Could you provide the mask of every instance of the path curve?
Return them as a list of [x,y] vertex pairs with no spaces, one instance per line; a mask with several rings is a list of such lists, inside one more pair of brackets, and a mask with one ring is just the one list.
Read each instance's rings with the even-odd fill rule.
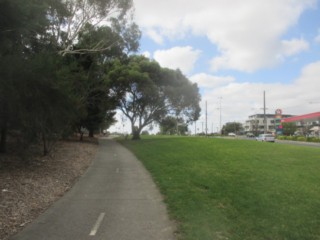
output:
[[113,240],[171,240],[175,239],[175,224],[169,220],[166,209],[162,197],[148,172],[132,153],[118,143],[110,139],[100,139],[99,151],[93,163],[84,175],[66,195],[59,200],[37,219],[18,234],[9,239],[14,240],[68,240],[75,239],[80,240],[84,239]]

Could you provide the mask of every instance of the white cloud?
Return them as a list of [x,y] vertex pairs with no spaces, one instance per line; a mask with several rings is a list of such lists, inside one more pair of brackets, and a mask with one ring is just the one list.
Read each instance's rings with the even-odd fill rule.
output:
[[202,51],[196,50],[189,46],[185,46],[187,47],[175,47],[170,49],[164,50],[159,50],[155,51],[153,56],[156,61],[159,62],[162,67],[165,67],[173,69],[178,69],[178,68],[186,75],[192,72],[194,66]]
[[192,76],[189,78],[192,82],[197,83],[199,87],[204,88],[208,88],[210,89],[225,85],[229,83],[234,82],[235,80],[233,77],[229,76],[218,76],[210,75],[205,73],[201,73]]
[[307,96],[310,97],[310,94],[314,94],[313,97],[315,97],[319,98],[320,95],[318,91],[320,90],[320,78],[319,80],[320,72],[320,61],[318,61],[310,64],[304,67],[302,71],[301,76],[297,79],[295,83],[299,86],[296,87],[303,89],[305,95],[309,95]]
[[318,104],[310,104],[311,101],[320,102],[319,92],[320,86],[320,82],[319,78],[320,74],[320,61],[305,66],[301,71],[300,75],[294,82],[289,84],[277,83],[267,84],[269,83],[254,83],[244,82],[246,83],[226,82],[224,85],[209,89],[202,94],[202,101],[201,105],[203,110],[201,119],[198,121],[204,121],[204,111],[205,101],[208,101],[208,121],[214,123],[214,129],[219,126],[220,116],[219,101],[218,97],[222,97],[221,111],[222,119],[222,124],[233,121],[244,122],[248,116],[258,113],[263,113],[263,91],[266,91],[266,97],[267,113],[273,113],[278,108],[282,109],[284,114],[296,114],[296,115],[319,111]]
[[283,40],[282,43],[283,51],[284,55],[289,56],[291,56],[303,51],[305,51],[309,49],[309,43],[306,41],[302,39],[293,39],[291,40]]
[[158,44],[160,45],[163,44],[163,40],[164,41],[162,36],[154,30],[150,29],[146,32],[149,37]]
[[[219,56],[214,57],[211,62],[213,70],[229,69],[233,69],[241,71],[252,72],[261,68],[273,66],[280,62],[279,56],[286,56],[298,53],[307,47],[302,42],[282,41],[282,37],[298,20],[303,11],[314,6],[318,2],[315,0],[244,0],[240,1],[228,0],[206,0],[196,1],[172,0],[155,1],[145,0],[134,0],[136,8],[137,22],[144,32],[145,32],[158,42],[164,38],[180,38],[189,33],[207,37],[219,49]],[[151,34],[157,36],[158,40]]]
[[146,51],[142,53],[142,55],[148,58],[152,57],[151,56],[151,53],[147,51]]
[[318,34],[314,39],[315,42],[320,43],[320,29],[318,29]]

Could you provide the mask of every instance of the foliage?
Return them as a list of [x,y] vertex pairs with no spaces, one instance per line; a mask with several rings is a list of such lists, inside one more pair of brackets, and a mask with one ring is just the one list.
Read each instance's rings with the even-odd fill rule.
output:
[[165,197],[171,216],[180,223],[180,239],[228,239],[232,240],[255,239],[284,239],[299,240],[316,239],[320,234],[319,224],[320,196],[318,189],[320,178],[318,171],[320,164],[318,160],[320,149],[291,145],[263,144],[253,141],[238,141],[214,138],[162,137],[149,137],[139,142],[126,141],[122,143],[135,153],[138,158],[143,162],[152,175]]
[[[6,0],[0,1],[0,54],[0,107],[1,111],[0,120],[1,135],[0,152],[6,152],[6,146],[7,136],[11,129],[15,129],[23,125],[24,116],[21,112],[23,109],[24,103],[21,97],[26,95],[30,96],[37,86],[32,84],[25,84],[25,79],[32,74],[36,74],[41,71],[38,67],[36,54],[41,53],[41,48],[47,38],[46,31],[49,22],[45,14],[47,5],[47,1],[33,0],[29,1],[15,0],[10,1]],[[31,69],[28,67],[35,67],[35,69]],[[47,50],[50,51],[49,45]],[[39,36],[37,39],[35,36]]]
[[236,134],[243,130],[242,124],[238,122],[229,122],[225,124],[222,129],[223,134],[227,135],[229,133],[234,133]]
[[142,56],[130,56],[128,60],[123,62],[115,61],[108,76],[112,89],[113,95],[120,99],[119,107],[123,113],[130,121],[133,135],[133,139],[140,139],[140,133],[142,129],[153,122],[160,122],[168,115],[183,116],[188,121],[193,121],[198,119],[200,111],[199,103],[200,97],[197,85],[191,83],[178,69],[177,71],[161,68],[159,64]]
[[297,141],[306,141],[307,139],[306,138],[302,136],[298,136],[297,139]]
[[[92,46],[100,41],[100,46],[108,46],[111,42],[115,42],[112,47],[96,53],[76,53],[68,57],[69,63],[73,64],[76,63],[75,68],[74,66],[71,74],[78,71],[83,79],[80,83],[77,78],[72,84],[76,90],[75,94],[80,94],[81,103],[79,106],[82,110],[77,123],[77,129],[81,129],[84,127],[89,130],[89,135],[93,137],[93,133],[103,126],[106,127],[115,122],[114,116],[116,112],[114,111],[117,105],[117,100],[116,96],[110,96],[109,92],[110,86],[105,80],[105,76],[109,69],[109,62],[116,58],[125,58],[126,45],[135,45],[138,39],[131,39],[131,43],[126,42],[119,33],[110,27],[107,26],[97,27],[87,24],[79,34],[79,42],[75,45],[74,49],[81,49]],[[132,48],[130,49],[136,51],[137,49]]]
[[[100,126],[108,126],[113,123],[117,99],[111,98],[108,84],[105,79],[110,61],[116,58],[125,58],[127,54],[137,50],[141,33],[136,24],[132,22],[129,14],[133,4],[131,0],[68,0],[64,1],[40,0],[0,0],[0,145],[0,152],[5,152],[8,135],[14,133],[19,136],[16,140],[23,142],[22,146],[27,148],[30,143],[42,141],[44,148],[44,154],[48,153],[55,140],[72,132],[74,127],[80,129],[84,127],[88,128],[91,134]],[[96,25],[102,21],[108,21],[108,26]]]
[[188,128],[186,122],[185,124],[182,118],[177,118],[172,116],[168,116],[166,117],[160,121],[160,128],[161,134],[166,135],[175,135],[173,134],[185,135],[188,130]]
[[131,25],[127,22],[126,17],[133,5],[133,1],[131,0],[64,0],[61,8],[53,7],[49,8],[48,14],[50,15],[51,23],[50,29],[52,38],[56,45],[60,46],[60,52],[62,55],[78,53],[91,53],[100,52],[106,50],[117,42],[110,42],[110,44],[106,46],[99,41],[90,46],[86,46],[80,49],[75,49],[73,48],[76,42],[78,42],[79,33],[88,25],[97,26],[103,22],[117,22],[121,25],[130,25],[125,28],[132,28],[135,24]]
[[286,136],[294,135],[295,131],[296,133],[297,127],[295,123],[282,123],[282,127],[283,127],[282,129],[283,135],[288,135]]
[[316,137],[312,137],[296,136],[287,136],[281,135],[276,137],[278,138],[276,139],[281,140],[297,141],[310,142],[320,142],[320,139]]

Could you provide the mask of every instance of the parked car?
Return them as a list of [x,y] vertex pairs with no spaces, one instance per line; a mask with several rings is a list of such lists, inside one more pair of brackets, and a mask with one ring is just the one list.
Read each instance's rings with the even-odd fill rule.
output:
[[249,138],[254,138],[256,136],[252,133],[248,133],[245,135]]
[[275,137],[271,134],[261,134],[255,139],[258,141],[271,142],[275,142]]
[[235,137],[237,135],[234,133],[228,133],[228,136]]

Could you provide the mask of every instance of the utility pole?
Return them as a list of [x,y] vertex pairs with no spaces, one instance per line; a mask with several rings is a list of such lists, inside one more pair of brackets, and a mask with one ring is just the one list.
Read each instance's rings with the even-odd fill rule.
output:
[[[318,123],[318,136],[320,140],[320,117],[318,120],[319,125]],[[310,101],[309,104],[316,104],[320,103],[320,101]]]
[[263,95],[264,109],[264,132],[266,135],[267,131],[267,125],[266,110],[266,105],[265,90]]
[[206,102],[206,106],[205,104],[206,109],[205,118],[205,134],[207,137],[207,128],[208,130],[207,125],[207,100]]
[[221,105],[222,97],[219,97],[219,103],[220,117],[220,135],[222,135],[222,129],[221,124],[222,120],[221,113],[222,109]]

